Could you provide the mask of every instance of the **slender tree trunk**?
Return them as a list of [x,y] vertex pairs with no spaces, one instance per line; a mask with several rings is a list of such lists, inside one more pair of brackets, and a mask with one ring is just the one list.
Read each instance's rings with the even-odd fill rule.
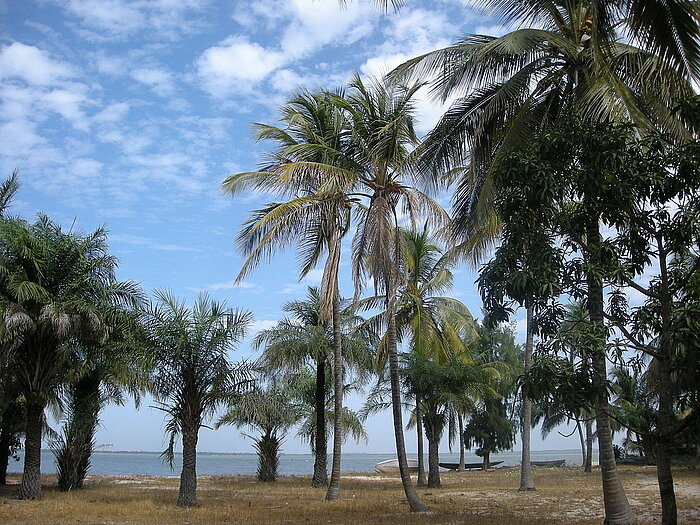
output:
[[581,424],[578,419],[576,422],[576,427],[577,433],[579,437],[581,449],[582,457],[582,466],[586,465],[586,443],[585,438]]
[[42,422],[44,405],[35,401],[30,401],[27,405],[27,415],[24,454],[24,468],[19,491],[19,499],[40,499],[42,494],[41,483],[41,453],[42,431]]
[[427,485],[426,475],[425,477],[424,458],[423,430],[422,419],[422,412],[420,408],[420,402],[417,398],[416,403],[416,419],[417,441],[417,451],[418,473],[417,486],[422,487]]
[[465,471],[465,449],[464,430],[464,426],[463,417],[461,413],[457,414],[458,421],[459,443],[459,462],[458,471]]
[[[522,400],[522,446],[521,459],[520,482],[519,491],[530,491],[535,490],[534,480],[533,480],[530,454],[531,442],[531,425],[532,403],[526,389],[523,389]],[[524,358],[524,370],[527,375],[532,365],[533,341],[533,310],[532,306],[528,306],[526,310],[526,340]]]
[[0,430],[0,485],[6,485],[6,479],[10,454],[10,447],[12,435],[8,425],[3,424]]
[[671,466],[671,434],[674,423],[672,386],[673,382],[671,367],[671,362],[673,351],[668,333],[670,329],[672,300],[669,290],[669,280],[667,264],[667,254],[664,244],[662,235],[658,233],[657,237],[661,282],[659,297],[662,323],[660,338],[661,356],[656,358],[659,373],[658,390],[659,397],[657,434],[655,438],[655,457],[657,465],[657,477],[659,486],[662,509],[662,525],[677,525],[677,508]]
[[198,425],[193,425],[189,427],[182,430],[183,449],[183,460],[179,490],[178,505],[188,507],[196,505],[196,488],[197,484],[196,471],[196,450],[198,438]]
[[330,482],[326,496],[326,501],[332,501],[340,499],[340,474],[341,464],[342,430],[343,388],[343,372],[341,338],[340,325],[339,297],[337,283],[337,273],[335,274],[336,284],[335,288],[336,292],[333,298],[332,317],[333,341],[334,358],[333,360],[334,382],[334,418],[333,451],[332,465]]
[[591,414],[587,413],[587,418],[585,422],[586,440],[586,461],[584,467],[584,472],[588,473],[592,473],[592,462],[593,440],[594,439],[593,432],[593,423],[591,419]]
[[387,299],[387,351],[389,359],[392,406],[393,419],[397,456],[402,483],[408,503],[413,512],[427,511],[428,507],[421,501],[412,483],[408,469],[403,432],[402,411],[400,391],[396,333],[395,316],[394,312],[395,300],[392,293]]
[[637,523],[637,518],[629,503],[616,468],[608,409],[607,374],[605,343],[606,333],[604,325],[603,308],[603,287],[601,279],[596,270],[601,267],[600,254],[602,241],[599,229],[598,216],[593,216],[587,226],[587,241],[589,270],[587,275],[589,320],[593,328],[595,337],[599,340],[596,348],[592,350],[591,361],[593,366],[596,391],[596,420],[605,514],[604,525],[633,525]]
[[316,414],[316,423],[314,441],[314,470],[312,480],[312,487],[323,487],[328,484],[327,461],[327,442],[325,412],[325,377],[326,363],[324,359],[319,358],[316,362],[315,412]]
[[490,453],[489,451],[485,451],[483,456],[482,465],[482,470],[487,471],[490,467]]

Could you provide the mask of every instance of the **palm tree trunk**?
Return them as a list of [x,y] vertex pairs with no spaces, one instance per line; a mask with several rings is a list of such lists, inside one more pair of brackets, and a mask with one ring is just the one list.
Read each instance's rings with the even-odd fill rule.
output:
[[326,364],[325,359],[319,358],[316,362],[315,412],[316,416],[316,423],[314,441],[314,470],[312,480],[312,487],[323,487],[328,484],[327,461],[327,442],[325,412],[325,378]]
[[333,350],[334,354],[333,362],[334,382],[334,419],[333,452],[331,475],[330,481],[326,497],[326,501],[334,501],[340,499],[340,475],[341,463],[342,429],[343,389],[343,372],[340,322],[339,297],[337,283],[337,271],[335,277],[336,283],[332,309]]
[[464,426],[463,417],[461,413],[457,414],[458,421],[459,443],[459,462],[458,471],[465,471],[465,449],[464,430]]
[[598,347],[592,350],[591,360],[594,372],[593,376],[596,384],[596,420],[605,514],[604,525],[633,525],[637,523],[637,519],[629,503],[616,468],[609,416],[608,392],[606,387],[607,375],[605,345],[606,334],[604,325],[603,306],[603,282],[595,270],[600,267],[600,252],[602,243],[597,216],[590,218],[587,227],[587,242],[589,270],[587,276],[589,320],[594,330],[594,334],[599,340]]
[[196,471],[196,449],[198,438],[198,425],[192,425],[182,430],[183,449],[183,460],[179,490],[178,505],[188,507],[196,505],[196,488],[197,484]]
[[19,499],[40,499],[42,494],[41,483],[41,457],[42,423],[44,405],[35,401],[30,401],[27,405],[27,415],[25,439],[24,462],[24,468],[19,491]]
[[488,451],[484,451],[484,453],[482,463],[482,470],[487,471],[490,467],[490,452]]
[[[531,425],[532,403],[529,397],[527,390],[523,388],[522,405],[522,445],[520,479],[519,491],[528,491],[535,490],[534,480],[533,480],[530,454],[531,442]],[[526,310],[526,340],[524,358],[524,370],[526,375],[529,371],[532,364],[533,342],[533,329],[532,324],[533,310],[532,306],[528,306]]]
[[429,468],[428,487],[433,488],[437,488],[441,486],[439,470],[439,444],[442,431],[438,416],[433,413],[429,413],[424,417],[426,434],[428,441],[428,447],[429,455],[428,462]]
[[415,410],[416,418],[417,440],[417,451],[418,473],[417,486],[422,487],[427,485],[424,466],[424,450],[423,437],[422,414],[420,407],[420,401],[416,398],[416,412]]
[[268,431],[257,440],[255,446],[258,452],[258,463],[257,480],[264,482],[272,482],[276,481],[278,468],[279,458],[280,440],[272,431]]
[[593,439],[594,438],[592,425],[591,414],[587,414],[587,419],[585,423],[586,437],[586,460],[584,468],[584,472],[588,473],[592,473],[592,461]]
[[394,314],[395,300],[392,293],[387,299],[387,350],[389,362],[393,420],[397,455],[402,483],[408,503],[413,512],[427,511],[428,507],[421,501],[412,483],[408,469],[403,432],[402,413],[399,376],[395,319]]
[[0,485],[6,485],[6,478],[8,467],[10,454],[11,432],[8,424],[3,424],[0,430]]

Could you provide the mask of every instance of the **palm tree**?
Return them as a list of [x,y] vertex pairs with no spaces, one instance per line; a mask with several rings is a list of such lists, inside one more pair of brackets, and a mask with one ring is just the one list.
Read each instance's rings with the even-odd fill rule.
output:
[[81,488],[90,465],[90,461],[94,448],[94,437],[99,421],[99,412],[108,403],[123,404],[125,391],[135,399],[138,407],[141,392],[146,388],[145,365],[136,337],[138,329],[137,314],[132,308],[142,302],[141,293],[136,293],[133,299],[134,303],[127,307],[120,305],[103,305],[102,309],[109,333],[108,341],[102,345],[97,341],[72,343],[73,350],[70,359],[71,377],[64,391],[66,420],[62,432],[52,444],[57,466],[59,491],[67,491]]
[[252,319],[252,313],[245,311],[232,310],[224,304],[213,300],[202,292],[191,309],[168,292],[156,290],[154,294],[158,302],[149,304],[142,312],[142,319],[151,356],[150,383],[158,408],[168,415],[166,428],[170,434],[170,443],[163,455],[173,467],[175,436],[181,433],[183,446],[183,460],[178,501],[178,505],[190,507],[196,504],[196,449],[199,430],[214,411],[251,382],[246,363],[232,364],[227,355],[243,337]]
[[[239,246],[247,258],[237,278],[241,279],[252,269],[276,250],[288,244],[298,244],[302,269],[299,277],[306,275],[319,261],[323,254],[327,254],[321,286],[321,317],[330,322],[333,330],[333,366],[335,390],[341,394],[343,379],[338,280],[342,238],[348,230],[352,200],[347,194],[353,178],[348,180],[345,173],[330,175],[338,168],[342,168],[344,159],[340,152],[347,132],[344,114],[332,102],[332,96],[327,92],[315,93],[302,92],[293,97],[281,110],[285,129],[256,123],[257,140],[273,140],[277,147],[259,172],[240,173],[229,177],[222,183],[223,190],[233,195],[247,188],[266,190],[286,197],[288,201],[272,204],[255,212],[239,235]],[[341,420],[336,418],[334,425],[333,461],[331,479],[326,496],[326,500],[336,500],[340,498]],[[342,395],[336,395],[335,413],[340,415],[342,411]]]
[[[631,120],[645,128],[659,128],[681,138],[689,136],[682,121],[670,112],[673,102],[693,95],[690,78],[697,78],[700,71],[699,12],[694,2],[598,1],[482,0],[482,5],[493,9],[503,22],[522,27],[501,37],[469,35],[453,46],[420,56],[399,67],[396,74],[436,75],[433,87],[435,94],[444,100],[453,95],[459,96],[424,143],[423,169],[430,174],[452,170],[456,181],[455,200],[456,223],[464,236],[498,233],[498,220],[493,218],[493,200],[497,190],[489,173],[494,161],[512,146],[526,142],[537,132],[552,126],[567,110],[576,109],[587,121]],[[615,468],[607,412],[608,396],[601,394],[596,412],[607,523],[635,523],[636,519],[628,503]],[[602,325],[602,287],[591,275],[589,293],[590,321]],[[600,246],[597,218],[592,216],[589,240],[593,252]],[[603,382],[607,373],[602,350],[592,364]],[[523,27],[530,23],[537,24],[537,29]],[[631,43],[621,41],[623,32]]]
[[138,288],[132,283],[118,283],[115,277],[116,259],[108,254],[106,230],[101,228],[87,235],[77,232],[66,233],[57,225],[44,216],[40,216],[33,225],[17,219],[0,221],[0,298],[3,315],[2,331],[5,341],[14,341],[10,362],[26,406],[26,421],[24,470],[19,494],[22,499],[35,499],[41,496],[40,471],[40,456],[44,407],[56,394],[66,376],[70,352],[65,343],[71,338],[81,341],[105,341],[109,336],[101,307],[105,304],[131,301]]
[[[329,390],[335,391],[337,387],[327,385],[327,371],[333,359],[334,343],[333,331],[321,314],[322,297],[318,288],[308,287],[306,299],[289,301],[283,305],[283,311],[292,314],[291,318],[283,318],[276,326],[258,333],[253,342],[255,348],[264,348],[263,353],[258,363],[269,375],[293,373],[306,368],[311,361],[315,374],[315,382],[313,402],[315,418],[312,447],[315,458],[312,486],[324,486],[328,483],[326,463],[327,446],[326,415],[326,405]],[[343,368],[349,368],[355,372],[359,379],[363,379],[370,367],[372,359],[372,349],[376,346],[371,332],[365,329],[357,329],[360,321],[357,317],[344,309],[340,316],[341,347],[343,351]]]
[[358,210],[360,221],[353,243],[353,275],[358,296],[366,277],[372,279],[376,294],[383,297],[386,316],[386,346],[392,395],[392,406],[397,453],[403,486],[411,509],[415,511],[422,511],[427,509],[416,493],[408,472],[403,434],[396,327],[397,295],[402,281],[400,269],[403,256],[398,214],[402,209],[414,225],[418,214],[437,232],[444,232],[447,216],[440,206],[420,191],[406,184],[407,171],[411,159],[409,149],[417,144],[412,117],[413,109],[412,98],[421,85],[404,86],[396,83],[382,84],[375,82],[367,86],[357,75],[351,82],[348,96],[338,101],[348,113],[352,138],[348,153],[354,164],[353,170],[357,179],[357,186],[365,195],[368,203]]
[[[466,306],[455,299],[439,295],[451,287],[453,279],[450,267],[453,262],[450,258],[441,257],[442,252],[438,247],[430,243],[428,231],[426,227],[420,232],[406,230],[402,232],[402,272],[405,276],[398,293],[396,317],[397,337],[399,342],[408,338],[411,351],[428,356],[442,364],[455,355],[469,355],[469,343],[476,338],[475,322]],[[409,387],[407,391],[415,400],[415,416],[418,439],[418,487],[425,484],[423,462],[421,398]],[[385,330],[386,313],[382,312],[367,321],[377,332]],[[381,368],[386,360],[386,332],[378,347],[377,360]],[[356,308],[373,307],[381,303],[381,297],[371,297],[357,302]]]
[[254,390],[238,395],[231,399],[229,409],[218,421],[217,428],[223,424],[229,424],[238,427],[248,427],[259,432],[260,437],[253,437],[258,457],[257,479],[264,482],[276,482],[281,444],[287,431],[300,420],[302,414],[299,407],[294,402],[289,393],[281,390],[274,384],[265,390],[257,386]]

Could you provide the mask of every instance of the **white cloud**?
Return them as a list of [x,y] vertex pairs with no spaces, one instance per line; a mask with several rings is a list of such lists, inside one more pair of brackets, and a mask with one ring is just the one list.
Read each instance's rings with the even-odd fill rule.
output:
[[174,87],[173,76],[170,72],[163,69],[155,68],[138,68],[130,71],[130,76],[135,80],[150,87],[157,95],[165,97],[171,95],[174,91]]
[[248,333],[252,335],[262,330],[266,330],[274,327],[279,321],[273,320],[255,320],[250,326]]
[[46,52],[36,47],[23,44],[18,41],[4,47],[0,51],[0,78],[21,78],[30,85],[49,86],[61,81],[74,77],[75,73],[72,67],[67,64],[51,59]]
[[268,50],[256,43],[248,41],[245,37],[230,37],[218,45],[208,48],[198,59],[196,65],[197,73],[202,82],[204,90],[217,97],[223,97],[235,91],[247,91],[251,84],[260,81],[283,63],[283,56],[278,52]]
[[236,283],[232,280],[233,281],[226,281],[218,283],[210,284],[206,285],[206,288],[210,290],[242,289],[247,290],[252,290],[258,288],[257,284],[247,281],[243,281]]
[[88,122],[81,108],[88,100],[81,86],[76,86],[73,90],[61,89],[53,90],[43,95],[43,100],[47,107],[59,114],[72,123],[77,130],[86,131],[90,128]]
[[144,246],[154,250],[162,251],[183,252],[200,252],[201,250],[195,247],[180,245],[173,243],[160,243],[146,237],[129,234],[114,234],[110,236],[110,242],[128,244],[139,246]]
[[93,121],[100,123],[116,123],[122,121],[127,115],[130,109],[129,103],[123,102],[114,103],[107,106],[93,117]]

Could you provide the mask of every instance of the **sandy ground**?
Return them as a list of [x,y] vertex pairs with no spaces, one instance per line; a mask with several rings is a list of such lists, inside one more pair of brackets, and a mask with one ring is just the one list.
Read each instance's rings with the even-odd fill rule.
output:
[[[435,489],[418,489],[419,496],[431,507],[430,513],[412,514],[407,507],[399,480],[384,474],[350,475],[341,477],[341,502],[324,502],[325,491],[310,488],[310,477],[297,476],[281,478],[277,483],[265,484],[244,476],[227,477],[200,476],[198,484],[198,506],[192,509],[182,509],[175,506],[179,477],[89,476],[84,490],[66,494],[55,490],[55,479],[47,477],[44,498],[40,501],[29,502],[16,500],[17,476],[10,480],[12,485],[0,488],[0,523],[23,525],[47,524],[58,525],[152,525],[222,523],[266,524],[271,523],[349,523],[355,525],[408,522],[412,525],[467,524],[602,523],[603,515],[600,473],[586,474],[576,468],[535,468],[536,492],[518,492],[519,469],[509,468],[491,471],[442,472],[442,487]],[[655,467],[620,467],[624,487],[641,524],[660,523],[660,507]],[[700,470],[684,468],[674,472],[680,523],[700,523]]]

